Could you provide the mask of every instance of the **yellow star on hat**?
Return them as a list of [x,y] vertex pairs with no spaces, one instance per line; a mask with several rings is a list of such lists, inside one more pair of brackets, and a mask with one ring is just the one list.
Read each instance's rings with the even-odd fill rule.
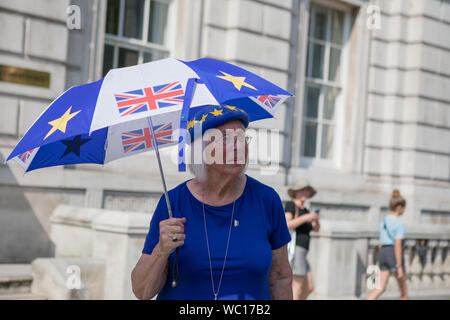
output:
[[219,71],[223,74],[225,74],[222,76],[218,75],[217,77],[233,83],[234,87],[240,91],[242,86],[244,86],[250,88],[254,90],[259,90],[257,89],[251,85],[245,82],[245,77],[233,76],[222,71]]
[[65,133],[67,122],[80,112],[82,111],[80,110],[78,111],[73,113],[69,113],[71,112],[72,105],[61,117],[49,122],[48,123],[53,126],[44,138],[44,140],[52,134],[57,130],[59,130],[64,133]]
[[190,121],[188,122],[186,130],[190,130],[189,129],[194,127],[195,123],[195,122],[199,122],[195,119],[195,117]]
[[202,123],[206,120],[206,119],[208,115],[208,112],[207,114],[203,114],[202,117],[201,121],[200,119],[199,122]]
[[231,106],[227,105],[224,107],[227,108],[233,111],[237,111],[236,107],[235,106]]
[[215,108],[213,112],[209,112],[212,114],[216,117],[220,115],[223,115],[223,110],[218,110]]

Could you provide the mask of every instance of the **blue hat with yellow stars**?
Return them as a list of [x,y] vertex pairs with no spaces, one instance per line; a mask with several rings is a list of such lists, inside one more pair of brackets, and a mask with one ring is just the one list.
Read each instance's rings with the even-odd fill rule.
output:
[[245,128],[247,128],[249,123],[249,116],[244,110],[239,108],[235,106],[231,106],[227,105],[223,106],[206,105],[198,108],[188,123],[186,128],[190,135],[190,140],[187,142],[192,142],[196,138],[193,133],[198,134],[198,129],[194,130],[196,127],[201,125],[201,135],[207,130],[211,128],[215,128],[227,122],[232,120],[237,119],[241,120]]

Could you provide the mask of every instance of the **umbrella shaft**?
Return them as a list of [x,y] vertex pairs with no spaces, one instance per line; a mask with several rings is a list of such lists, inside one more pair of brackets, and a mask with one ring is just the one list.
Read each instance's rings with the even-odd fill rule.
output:
[[167,205],[169,217],[172,218],[172,212],[168,195],[167,190],[166,184],[162,167],[159,151],[154,132],[151,117],[147,117],[151,133],[152,141],[153,146],[156,153],[159,169],[163,185],[166,203]]

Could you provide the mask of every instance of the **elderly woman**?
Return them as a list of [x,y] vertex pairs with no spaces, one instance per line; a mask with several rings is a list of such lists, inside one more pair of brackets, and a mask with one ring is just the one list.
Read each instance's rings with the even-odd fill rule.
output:
[[[200,136],[195,137],[194,144],[201,139],[200,144],[209,156],[201,157],[201,163],[191,164],[190,169],[196,177],[184,182],[168,192],[174,218],[169,219],[165,200],[161,197],[153,216],[142,254],[131,275],[134,295],[140,299],[151,299],[157,294],[158,299],[292,299],[292,275],[287,254],[287,248],[290,238],[280,198],[274,189],[245,174],[248,157],[248,146],[244,133],[249,121],[247,113],[236,107],[227,106],[223,107],[206,106],[200,108],[188,125],[190,136],[188,142],[194,139],[194,129],[200,130]],[[178,263],[174,263],[176,247],[180,249]],[[241,162],[239,155],[244,155]]]

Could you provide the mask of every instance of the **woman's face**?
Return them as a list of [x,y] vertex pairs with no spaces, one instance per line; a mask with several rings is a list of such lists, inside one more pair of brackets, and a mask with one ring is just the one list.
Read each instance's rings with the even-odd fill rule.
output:
[[212,132],[212,136],[208,134],[205,138],[208,142],[205,148],[205,159],[209,168],[224,174],[238,174],[244,171],[248,160],[248,146],[245,137],[245,128],[243,124],[240,120],[236,119],[225,123],[215,128],[216,130]]
[[303,189],[296,191],[295,195],[295,199],[297,199],[301,201],[301,202],[305,202],[309,197],[310,196],[310,192],[309,188],[303,188]]

